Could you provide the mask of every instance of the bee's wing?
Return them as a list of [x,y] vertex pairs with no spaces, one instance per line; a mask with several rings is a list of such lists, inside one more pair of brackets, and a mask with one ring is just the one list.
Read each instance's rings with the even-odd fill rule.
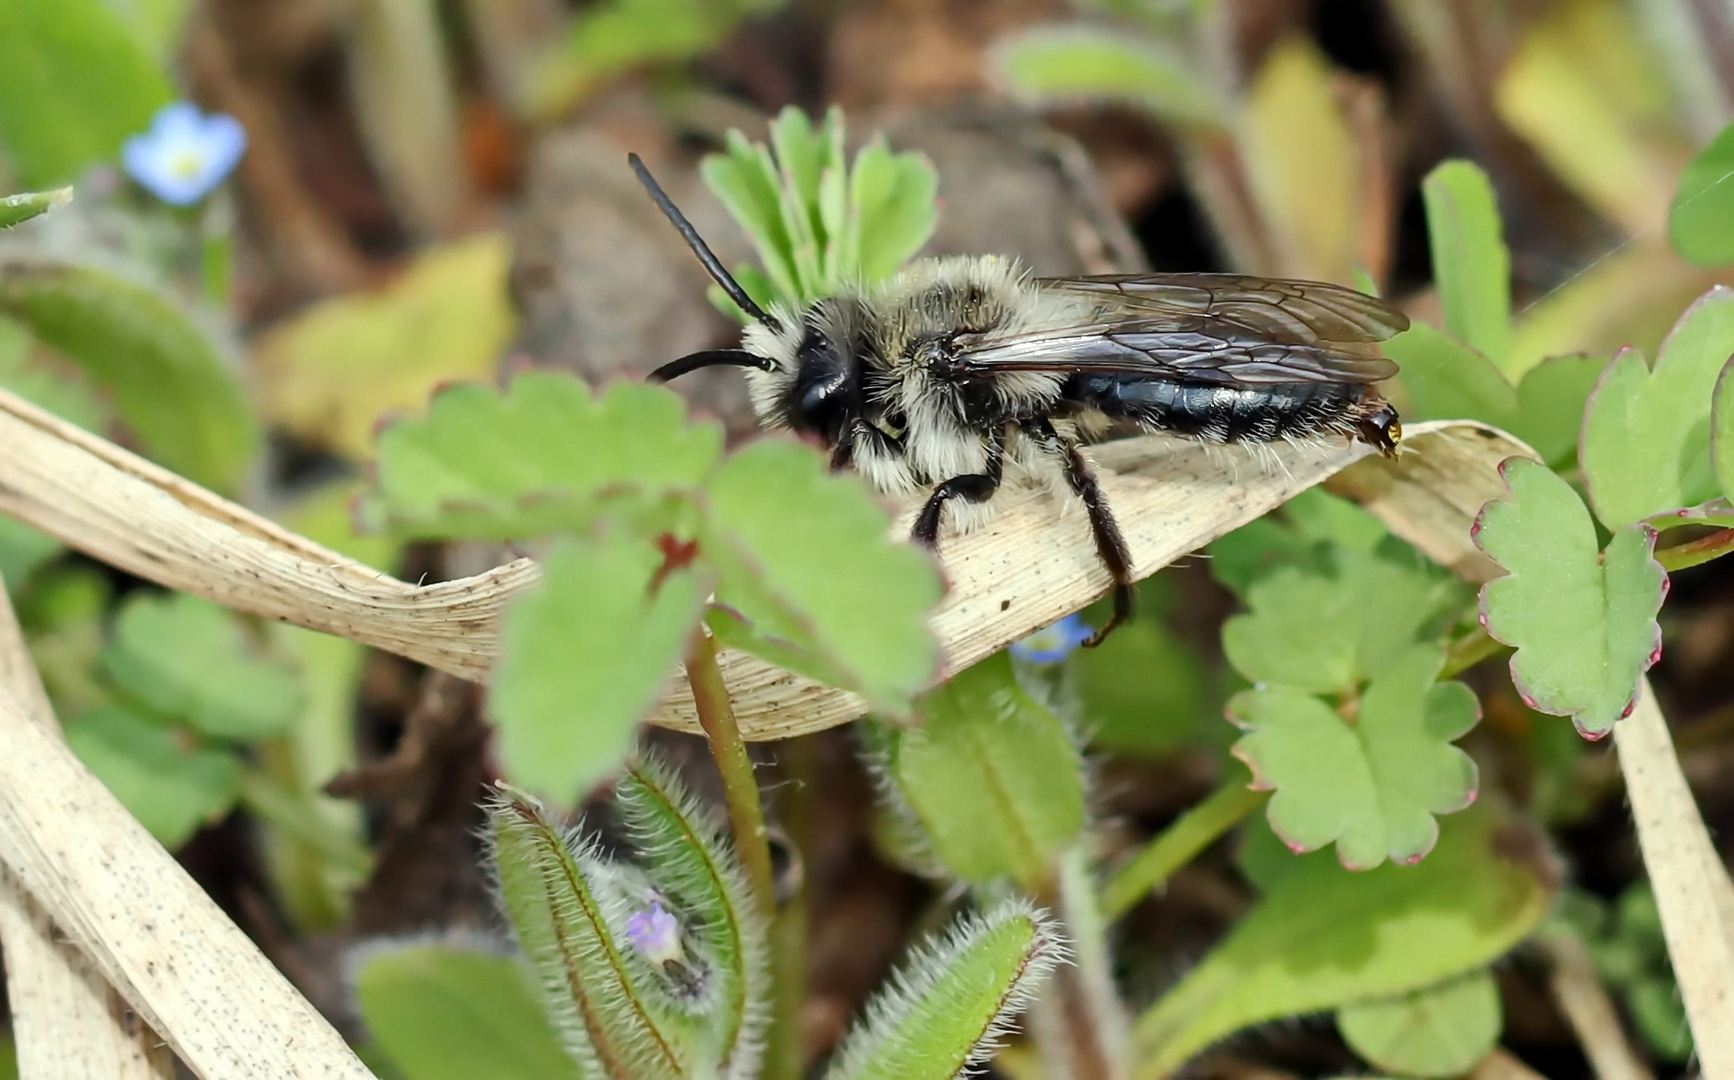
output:
[[983,371],[1076,371],[1139,374],[1209,383],[1333,382],[1372,383],[1394,376],[1398,367],[1380,354],[1375,344],[1407,328],[1409,320],[1402,312],[1376,298],[1330,284],[1217,274],[1148,274],[1036,279],[1035,287],[1077,299],[1082,313],[1076,323],[1014,334],[965,335],[958,340],[959,358],[968,369]]

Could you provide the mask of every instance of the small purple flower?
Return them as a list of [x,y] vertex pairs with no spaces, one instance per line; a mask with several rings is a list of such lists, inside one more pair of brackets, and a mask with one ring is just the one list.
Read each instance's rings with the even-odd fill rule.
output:
[[129,176],[164,201],[177,206],[190,206],[206,196],[234,169],[246,147],[246,132],[238,121],[222,113],[206,115],[190,102],[176,102],[163,107],[155,116],[149,131],[129,138],[123,146],[122,161]]
[[1032,663],[1049,664],[1059,662],[1092,636],[1093,630],[1075,613],[1013,644],[1009,648],[1014,657]]
[[659,903],[653,901],[648,911],[635,913],[628,918],[625,930],[627,936],[642,955],[654,964],[663,965],[684,961],[684,954],[678,920]]

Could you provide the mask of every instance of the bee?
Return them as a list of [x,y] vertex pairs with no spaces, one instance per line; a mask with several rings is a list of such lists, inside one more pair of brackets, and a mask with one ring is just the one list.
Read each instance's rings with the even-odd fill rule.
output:
[[708,366],[745,367],[754,409],[762,425],[818,439],[830,452],[833,469],[853,467],[884,494],[927,493],[912,529],[913,541],[936,548],[947,507],[960,533],[992,517],[992,499],[1009,477],[1069,492],[1083,504],[1099,558],[1113,580],[1113,615],[1085,644],[1093,647],[1133,614],[1130,552],[1083,447],[1119,425],[1186,436],[1208,444],[1289,442],[1347,437],[1395,457],[1402,432],[1397,412],[1374,387],[1398,371],[1376,344],[1407,328],[1407,316],[1383,300],[1331,284],[1224,274],[1139,274],[1035,278],[1015,262],[995,256],[933,258],[914,262],[878,287],[843,289],[802,309],[762,310],[735,281],[635,155],[628,157],[634,173],[715,281],[751,320],[739,348],[704,350],[664,364],[649,377],[662,382]]

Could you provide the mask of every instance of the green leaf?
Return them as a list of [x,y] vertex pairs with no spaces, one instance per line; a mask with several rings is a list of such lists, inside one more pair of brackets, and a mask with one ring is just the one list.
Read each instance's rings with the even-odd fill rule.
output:
[[1575,459],[1587,401],[1609,360],[1606,356],[1584,355],[1561,355],[1547,358],[1524,374],[1518,386],[1518,414],[1507,429],[1537,451],[1543,461],[1551,465],[1559,465]]
[[1638,979],[1626,991],[1625,998],[1634,1025],[1652,1050],[1665,1061],[1678,1064],[1686,1062],[1693,1053],[1694,1043],[1677,986],[1670,976],[1649,976]]
[[1495,192],[1486,173],[1476,163],[1453,159],[1434,168],[1422,182],[1435,280],[1444,312],[1446,331],[1492,361],[1496,369],[1514,375],[1503,367],[1510,347],[1510,256],[1504,241]]
[[856,475],[829,473],[821,456],[799,444],[769,439],[749,444],[727,460],[706,485],[701,544],[705,559],[719,570],[717,601],[737,612],[763,638],[778,638],[809,653],[831,673],[832,684],[860,693],[874,710],[898,719],[909,714],[912,696],[930,682],[938,665],[937,647],[926,625],[926,614],[940,597],[940,583],[932,560],[920,549],[890,540],[887,514]]
[[157,713],[185,723],[208,736],[236,740],[250,740],[282,734],[300,715],[306,697],[297,672],[283,663],[256,655],[248,646],[237,617],[220,606],[182,593],[163,595],[135,594],[124,603],[117,617],[113,639],[102,655],[104,668],[122,689]]
[[125,138],[147,129],[156,110],[171,100],[172,90],[161,69],[129,25],[101,0],[58,0],[52,5],[10,0],[0,5],[0,146],[27,187],[39,188],[73,181],[85,167],[118,157]]
[[617,769],[631,746],[639,720],[660,695],[699,618],[709,585],[691,571],[664,572],[664,558],[649,544],[616,530],[593,538],[561,537],[543,562],[544,580],[508,608],[500,626],[501,655],[488,704],[498,729],[502,764],[516,783],[564,801],[581,796]]
[[12,259],[0,262],[0,315],[12,316],[107,388],[120,415],[153,459],[193,481],[225,493],[235,493],[261,444],[261,435],[227,352],[168,296],[105,271],[50,261]]
[[1715,268],[1734,263],[1734,182],[1734,124],[1730,124],[1706,145],[1682,172],[1668,217],[1669,238],[1674,249],[1683,259],[1696,265]]
[[217,821],[231,809],[239,792],[240,764],[230,752],[206,746],[196,738],[120,707],[102,707],[74,718],[66,724],[66,740],[76,755],[161,844],[171,850],[180,847],[203,825]]
[[1548,889],[1529,866],[1512,860],[1501,838],[1507,822],[1482,805],[1444,820],[1437,849],[1417,866],[1388,864],[1364,873],[1348,873],[1324,852],[1298,858],[1292,870],[1272,883],[1262,900],[1199,965],[1140,1018],[1135,1029],[1135,1053],[1146,1076],[1177,1067],[1202,1049],[1243,1028],[1276,1019],[1338,1008],[1349,1003],[1406,992],[1487,966],[1530,933],[1548,910]]
[[959,920],[940,940],[922,945],[868,1006],[863,1020],[846,1036],[824,1076],[826,1080],[949,1080],[984,1062],[1010,1024],[1067,952],[1054,926],[1023,899],[1008,900],[987,913]]
[[1702,503],[1718,493],[1709,454],[1712,395],[1718,375],[1734,353],[1734,290],[1718,285],[1700,298],[1681,317],[1662,346],[1652,371],[1638,351],[1623,349],[1603,373],[1586,411],[1580,457],[1592,507],[1610,531],[1661,512]]
[[394,945],[369,954],[355,975],[355,999],[371,1037],[408,1080],[461,1080],[481,1076],[502,1080],[579,1080],[583,1075],[550,1025],[521,964],[512,957],[434,944]]
[[883,794],[923,841],[928,855],[949,874],[979,887],[1009,878],[1033,893],[1051,878],[1058,855],[1077,840],[1086,817],[1083,763],[1070,731],[1057,716],[1018,685],[1009,655],[1002,652],[969,668],[919,700],[920,725],[901,731],[878,725],[875,732],[877,767]]
[[1713,395],[1711,446],[1714,471],[1723,496],[1734,500],[1734,373],[1734,359],[1730,359],[1719,377]]
[[877,138],[857,155],[850,185],[850,258],[839,266],[839,274],[857,276],[862,283],[872,284],[886,279],[925,245],[937,226],[937,172],[925,156],[914,152],[892,154],[884,145],[882,138]]
[[1414,402],[1416,419],[1474,419],[1508,429],[1518,415],[1518,393],[1497,366],[1484,355],[1443,332],[1425,324],[1417,323],[1383,344],[1389,357],[1401,366],[1401,380]]
[[793,258],[794,241],[789,235],[782,216],[779,172],[767,147],[752,144],[740,132],[731,130],[727,136],[724,153],[707,155],[699,164],[702,178],[733,219],[746,231],[779,297],[787,304],[799,305],[805,300]]
[[1453,1077],[1468,1073],[1497,1044],[1503,1021],[1498,985],[1488,972],[1481,971],[1441,984],[1394,997],[1363,1002],[1339,1010],[1336,1023],[1348,1044],[1373,1066],[1405,1077]]
[[666,387],[617,381],[598,399],[580,379],[560,373],[524,372],[505,391],[478,384],[455,385],[434,396],[425,415],[386,427],[378,440],[375,496],[365,505],[366,516],[415,537],[529,538],[563,528],[583,527],[607,497],[632,498],[639,506],[665,493],[695,488],[721,455],[722,431],[713,423],[688,424],[684,402]]
[[1511,459],[1501,466],[1512,498],[1487,504],[1473,529],[1477,545],[1509,573],[1483,586],[1481,593],[1482,622],[1492,637],[1517,649],[1510,662],[1512,678],[1526,704],[1543,713],[1571,716],[1579,731],[1592,737],[1604,736],[1635,702],[1639,678],[1660,658],[1661,634],[1656,616],[1666,592],[1667,576],[1653,557],[1655,532],[1645,525],[1629,525],[1616,532],[1605,552],[1598,553],[1595,528],[1588,511],[1571,487],[1544,466],[1523,459]]
[[1159,621],[1143,617],[1121,627],[1097,648],[1075,650],[1066,660],[1080,702],[1091,746],[1136,755],[1161,756],[1201,742],[1221,725],[1211,724],[1207,733],[1203,720],[1219,714],[1213,706],[1220,705],[1209,669],[1195,651]]
[[1475,694],[1459,682],[1436,683],[1444,655],[1437,647],[1417,644],[1391,663],[1367,688],[1352,723],[1318,698],[1285,688],[1244,691],[1228,703],[1230,719],[1249,732],[1233,749],[1256,776],[1256,787],[1276,790],[1267,811],[1271,826],[1294,851],[1310,851],[1335,841],[1339,860],[1348,869],[1368,869],[1385,861],[1415,862],[1432,849],[1439,832],[1435,816],[1459,811],[1474,800],[1477,770],[1470,757],[1452,744],[1472,727],[1480,716]]
[[1153,40],[1106,28],[1081,25],[1027,31],[1010,37],[994,51],[994,67],[1017,95],[1040,102],[1108,100],[1123,101],[1145,109],[1169,124],[1220,130],[1228,124],[1229,106],[1209,89],[1210,81],[1183,57]]
[[0,230],[11,228],[31,219],[68,204],[73,200],[73,189],[69,186],[45,192],[17,194],[0,198]]

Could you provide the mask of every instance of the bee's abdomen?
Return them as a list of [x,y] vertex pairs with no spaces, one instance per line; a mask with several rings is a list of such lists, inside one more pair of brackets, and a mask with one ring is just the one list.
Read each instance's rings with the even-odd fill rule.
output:
[[1271,441],[1280,438],[1353,431],[1377,399],[1364,385],[1343,383],[1303,382],[1248,386],[1232,386],[1185,383],[1164,379],[1107,374],[1076,374],[1069,379],[1063,395],[1067,400],[1149,428],[1201,438],[1212,442]]

